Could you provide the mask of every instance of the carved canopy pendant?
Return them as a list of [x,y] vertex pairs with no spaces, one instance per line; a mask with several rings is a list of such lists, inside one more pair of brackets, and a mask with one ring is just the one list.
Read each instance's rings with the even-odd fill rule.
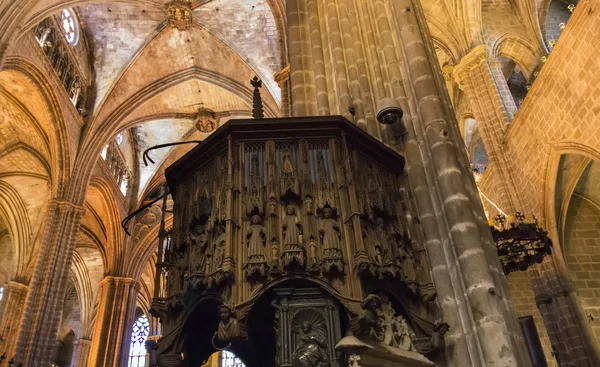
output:
[[250,179],[249,177],[248,196],[246,210],[248,215],[256,211],[259,213],[264,213],[263,185],[263,176],[261,175],[258,155],[254,153],[251,158]]
[[281,163],[281,178],[280,182],[281,190],[281,196],[283,197],[289,192],[298,196],[300,195],[300,190],[299,186],[298,177],[292,152],[290,149],[286,149],[282,152]]

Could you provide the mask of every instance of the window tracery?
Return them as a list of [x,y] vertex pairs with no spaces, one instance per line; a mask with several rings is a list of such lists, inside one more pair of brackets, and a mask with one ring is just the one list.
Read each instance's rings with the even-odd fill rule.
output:
[[125,196],[127,195],[129,180],[131,175],[124,156],[117,144],[119,138],[113,140],[106,145],[101,152],[100,155],[107,165],[109,170],[121,192]]
[[129,363],[128,364],[129,367],[145,367],[146,363],[146,351],[145,344],[147,339],[149,335],[149,323],[148,319],[146,315],[141,315],[136,321],[133,326],[130,347]]
[[65,38],[70,45],[74,46],[78,43],[78,38],[79,28],[77,20],[72,10],[70,9],[63,9],[61,13],[61,22],[63,30],[65,34]]
[[81,116],[85,116],[85,98],[87,86],[78,69],[74,57],[69,51],[69,47],[77,44],[79,37],[79,27],[75,16],[72,10],[68,9],[64,9],[60,15],[60,19],[48,18],[41,22],[34,29],[35,38],[42,49],[73,104]]

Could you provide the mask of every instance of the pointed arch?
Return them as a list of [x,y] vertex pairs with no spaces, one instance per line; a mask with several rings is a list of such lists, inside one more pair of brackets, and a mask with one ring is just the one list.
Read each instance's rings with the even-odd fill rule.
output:
[[24,274],[27,263],[27,259],[31,250],[32,227],[26,206],[16,189],[5,181],[0,180],[0,216],[2,216],[8,228],[14,252],[14,261],[13,274],[9,274],[13,278],[21,274]]

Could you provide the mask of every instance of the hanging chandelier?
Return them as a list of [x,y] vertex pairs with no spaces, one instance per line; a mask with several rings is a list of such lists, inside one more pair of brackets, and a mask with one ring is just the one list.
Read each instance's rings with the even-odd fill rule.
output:
[[497,215],[494,219],[493,225],[490,225],[491,231],[504,272],[507,275],[512,272],[517,271],[523,271],[532,265],[541,263],[546,255],[551,254],[552,247],[552,243],[545,230],[539,227],[537,219],[533,216],[533,221],[527,221],[525,216],[519,212],[507,219],[505,215]]

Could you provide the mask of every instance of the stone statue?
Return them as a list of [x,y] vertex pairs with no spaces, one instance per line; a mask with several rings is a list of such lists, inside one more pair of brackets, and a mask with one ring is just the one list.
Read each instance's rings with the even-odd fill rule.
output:
[[332,218],[333,212],[331,208],[325,208],[323,211],[323,217],[319,230],[319,234],[322,240],[324,256],[329,257],[339,256],[339,252],[341,252],[341,247],[340,243],[341,237],[340,228],[338,225],[336,220]]
[[292,357],[292,367],[329,367],[329,359],[326,351],[327,345],[325,332],[322,330],[310,320],[303,320],[300,324],[300,331],[297,330],[297,340],[296,348]]
[[383,218],[379,217],[376,220],[376,226],[374,230],[374,245],[378,252],[377,261],[378,263],[383,264],[389,262],[390,249],[388,232],[386,231],[385,224]]
[[416,279],[416,274],[413,256],[405,249],[406,246],[404,241],[400,241],[400,245],[397,248],[398,253],[398,257],[400,261],[402,266],[402,270],[406,281],[410,282],[414,282]]
[[384,336],[384,330],[382,322],[381,308],[382,300],[378,295],[370,294],[361,302],[360,306],[363,311],[362,315],[359,315],[357,335],[360,336],[378,341],[382,341]]
[[261,223],[261,219],[259,215],[253,215],[251,219],[251,225],[247,231],[248,258],[249,262],[257,261],[264,262],[264,251],[266,236],[265,229]]
[[201,273],[205,272],[206,262],[206,251],[208,244],[208,235],[205,228],[204,224],[196,224],[192,233],[189,233],[189,240],[191,245],[192,251],[192,272]]
[[225,229],[223,225],[217,225],[216,239],[213,248],[212,270],[216,271],[222,268],[222,266],[224,255],[226,243],[226,238]]
[[434,324],[433,332],[430,339],[415,341],[414,345],[416,350],[422,354],[429,354],[435,352],[439,350],[443,347],[444,343],[444,337],[445,333],[449,330],[449,324],[445,322],[439,322],[439,321]]
[[230,307],[226,305],[219,306],[219,313],[220,321],[218,327],[217,333],[217,338],[222,341],[230,341],[238,339],[247,339],[247,334],[245,325],[239,323],[235,316],[233,311]]
[[295,207],[289,204],[286,209],[286,216],[282,225],[284,238],[284,250],[300,250],[300,236],[302,232],[302,226],[297,217]]

